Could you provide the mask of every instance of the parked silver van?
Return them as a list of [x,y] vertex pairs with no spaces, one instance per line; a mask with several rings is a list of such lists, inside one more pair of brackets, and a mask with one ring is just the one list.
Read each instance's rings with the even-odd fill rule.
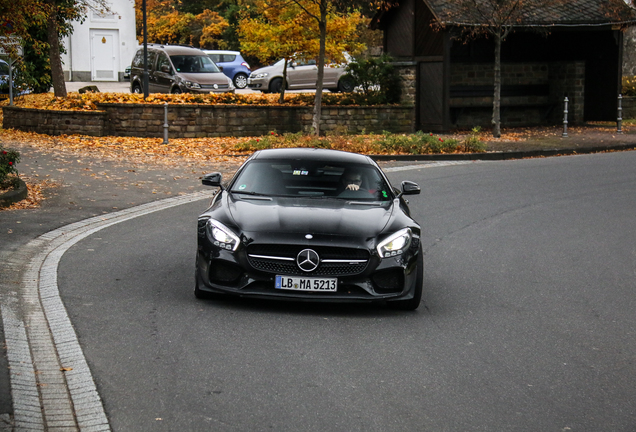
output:
[[[207,93],[234,92],[235,88],[232,82],[203,51],[195,48],[172,45],[166,45],[150,44],[148,48],[148,93]],[[143,73],[144,69],[143,48],[140,48],[132,61],[130,79],[130,92],[135,93],[143,93]]]

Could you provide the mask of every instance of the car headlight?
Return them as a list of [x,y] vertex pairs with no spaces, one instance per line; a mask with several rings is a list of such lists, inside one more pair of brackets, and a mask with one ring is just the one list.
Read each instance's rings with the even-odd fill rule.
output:
[[196,89],[200,89],[201,87],[199,83],[189,81],[185,81],[185,83],[184,83],[187,88]]
[[383,258],[394,257],[403,254],[406,249],[408,249],[411,243],[412,233],[409,228],[404,228],[385,239],[377,245],[377,249],[379,256]]
[[240,241],[239,237],[223,224],[213,219],[209,219],[206,226],[208,237],[213,244],[214,245],[223,249],[234,251],[238,248]]
[[268,73],[259,73],[255,75],[253,75],[249,78],[255,79],[258,79],[267,77],[270,74]]

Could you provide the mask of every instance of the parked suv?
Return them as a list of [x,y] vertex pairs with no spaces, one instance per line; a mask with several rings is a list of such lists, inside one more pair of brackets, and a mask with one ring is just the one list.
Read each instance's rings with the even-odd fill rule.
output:
[[[148,93],[187,93],[234,92],[235,88],[231,80],[225,76],[208,56],[202,51],[195,48],[171,45],[153,45],[148,45]],[[140,48],[131,62],[130,88],[132,93],[143,93],[143,73],[144,69],[143,48]]]
[[241,89],[247,87],[247,80],[251,72],[250,65],[246,62],[238,51],[208,50],[203,50],[221,69],[224,74],[234,81],[232,82],[236,88]]
[[[314,59],[310,60],[299,60],[288,63],[287,72],[287,89],[291,90],[298,89],[316,89],[318,68]],[[272,65],[258,69],[252,72],[248,80],[248,85],[250,89],[259,90],[265,93],[271,92],[276,93],[280,91],[283,80],[284,59],[281,59]],[[327,89],[333,92],[348,92],[353,91],[354,86],[353,82],[345,73],[345,65],[339,65],[331,64],[324,67],[323,88]]]

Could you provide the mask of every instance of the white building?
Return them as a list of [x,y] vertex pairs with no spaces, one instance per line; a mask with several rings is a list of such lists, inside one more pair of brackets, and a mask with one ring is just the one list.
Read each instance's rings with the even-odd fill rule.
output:
[[118,81],[123,80],[123,74],[126,67],[130,65],[138,46],[136,35],[134,0],[111,0],[109,5],[112,12],[103,14],[96,11],[89,10],[86,19],[83,23],[74,22],[74,30],[71,36],[64,38],[63,42],[67,52],[62,55],[63,69],[66,81]]

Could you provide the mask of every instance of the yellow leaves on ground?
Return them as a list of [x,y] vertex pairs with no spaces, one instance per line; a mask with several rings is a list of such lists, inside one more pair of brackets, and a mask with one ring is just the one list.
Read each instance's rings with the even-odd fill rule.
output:
[[[76,92],[69,92],[66,98],[56,97],[50,93],[25,95],[15,99],[14,104],[19,107],[26,108],[56,110],[98,110],[98,103],[162,104],[199,104],[214,105],[218,104],[227,105],[278,105],[278,94],[241,94],[229,93],[207,94],[162,94],[156,93],[150,94],[145,100],[141,94],[104,92],[80,94]],[[313,105],[313,94],[295,94],[285,101],[285,105],[309,106]]]

